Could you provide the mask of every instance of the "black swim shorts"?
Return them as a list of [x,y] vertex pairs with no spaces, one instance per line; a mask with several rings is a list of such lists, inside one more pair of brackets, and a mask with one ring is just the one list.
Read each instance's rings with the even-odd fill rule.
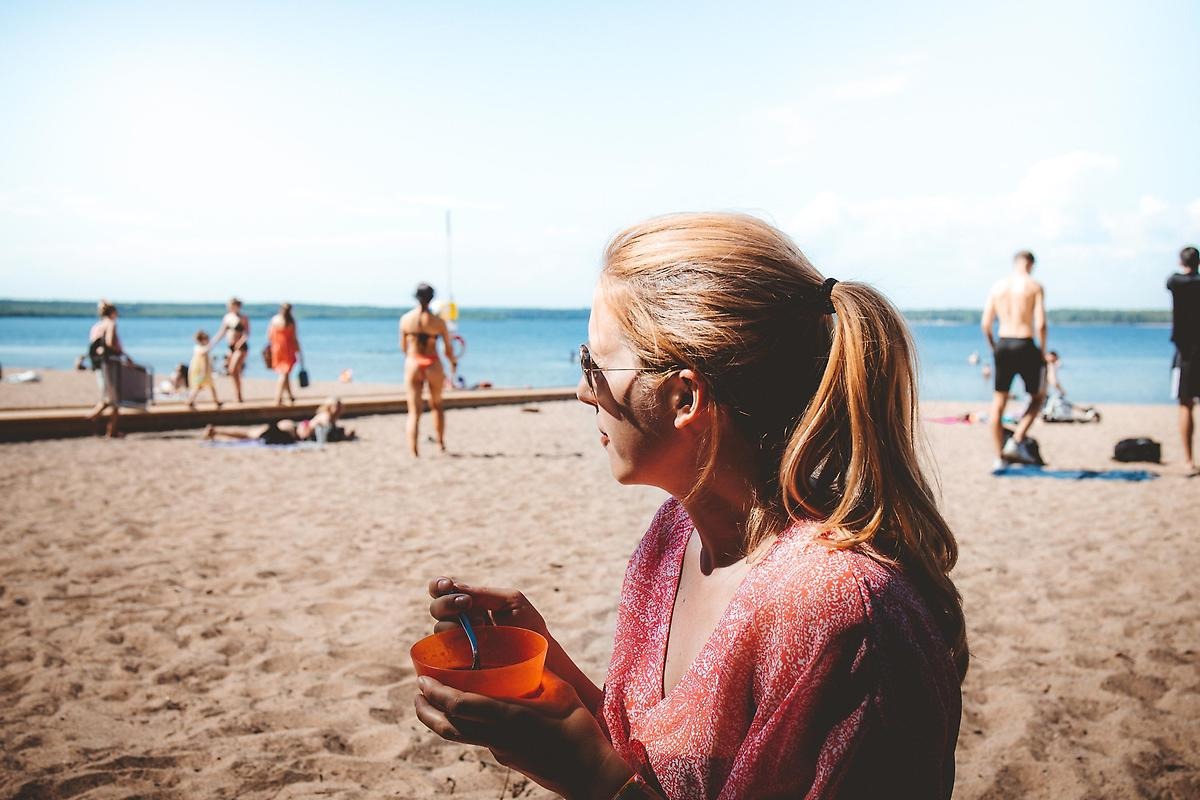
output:
[[1200,353],[1196,354],[1196,358],[1186,359],[1177,348],[1175,355],[1172,371],[1172,388],[1171,395],[1173,399],[1177,399],[1182,402],[1187,402],[1200,398]]
[[1041,352],[1032,339],[1012,338],[1001,337],[995,347],[995,391],[1009,393],[1014,376],[1020,375],[1026,391],[1031,394],[1038,394],[1042,387],[1045,365]]

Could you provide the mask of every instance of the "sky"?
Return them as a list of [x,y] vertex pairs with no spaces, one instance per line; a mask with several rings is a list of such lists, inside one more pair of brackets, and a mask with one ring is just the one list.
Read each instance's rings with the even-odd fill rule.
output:
[[[728,210],[759,214],[787,232],[826,276],[872,282],[904,308],[977,307],[1020,248],[1035,252],[1049,307],[1164,308],[1170,304],[1163,286],[1182,246],[1200,241],[1200,2],[629,3],[507,2],[69,3],[0,1],[0,298],[212,302],[236,294],[249,301],[407,305],[416,281],[427,280],[465,306],[588,306],[604,245],[614,233],[649,216],[677,211]],[[448,288],[446,211],[452,212],[452,282]]]

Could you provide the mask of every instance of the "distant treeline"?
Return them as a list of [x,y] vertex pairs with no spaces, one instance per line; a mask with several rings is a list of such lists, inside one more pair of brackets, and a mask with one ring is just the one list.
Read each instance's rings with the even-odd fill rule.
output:
[[[122,317],[159,318],[179,318],[220,317],[227,311],[223,303],[158,303],[116,302]],[[0,317],[89,317],[96,315],[96,304],[91,302],[12,300],[0,299]],[[309,304],[294,304],[293,313],[299,319],[396,319],[412,307],[352,306]],[[587,319],[589,309],[561,309],[460,307],[460,319]],[[242,311],[252,318],[270,317],[278,311],[279,304],[245,303]]]
[[[1150,309],[1123,310],[1119,309],[1071,309],[1052,309],[1048,311],[1049,322],[1053,324],[1136,324],[1169,323],[1171,319],[1170,310]],[[913,322],[979,323],[982,309],[920,309],[903,311],[906,318]]]
[[[1049,322],[1057,324],[1131,324],[1166,323],[1170,321],[1170,311],[1164,310],[1071,309],[1049,310]],[[0,299],[0,317],[90,317],[96,313],[96,304],[88,302],[13,300]],[[220,317],[225,311],[224,305],[217,303],[184,304],[180,303],[132,303],[117,303],[123,317],[172,318]],[[295,304],[293,311],[298,319],[397,319],[409,307],[350,306],[309,304]],[[587,319],[588,309],[558,309],[473,307],[460,309],[460,320],[541,319]],[[978,323],[981,313],[979,309],[921,309],[904,311],[905,316],[913,322]],[[242,309],[251,317],[261,318],[273,315],[278,309],[277,304],[246,304]]]

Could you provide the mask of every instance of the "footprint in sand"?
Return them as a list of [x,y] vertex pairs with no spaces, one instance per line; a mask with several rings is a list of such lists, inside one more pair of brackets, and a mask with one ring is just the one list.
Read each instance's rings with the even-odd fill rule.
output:
[[1126,695],[1137,699],[1146,705],[1153,705],[1165,694],[1168,688],[1166,681],[1158,677],[1125,672],[1127,673],[1115,673],[1105,678],[1100,687],[1107,691]]
[[350,669],[346,674],[353,679],[361,683],[372,686],[380,686],[397,683],[407,678],[407,671],[399,667],[377,663],[357,666]]

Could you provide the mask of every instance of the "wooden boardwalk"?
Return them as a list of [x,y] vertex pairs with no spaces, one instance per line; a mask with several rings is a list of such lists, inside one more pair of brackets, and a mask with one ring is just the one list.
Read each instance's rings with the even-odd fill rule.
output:
[[[180,402],[151,405],[147,411],[122,409],[120,428],[125,433],[164,431],[201,428],[209,424],[225,426],[253,425],[286,419],[299,420],[312,417],[323,399],[306,399],[290,406],[278,406],[266,401],[250,401],[241,404],[227,403],[220,409],[200,403],[194,412]],[[89,407],[12,409],[0,411],[0,442],[28,441],[96,435],[101,432],[101,422],[86,420]],[[448,391],[444,396],[444,406],[449,409],[568,400],[575,398],[575,388],[542,389],[491,389]],[[369,415],[407,413],[407,398],[400,394],[366,394],[343,397],[344,418]]]

